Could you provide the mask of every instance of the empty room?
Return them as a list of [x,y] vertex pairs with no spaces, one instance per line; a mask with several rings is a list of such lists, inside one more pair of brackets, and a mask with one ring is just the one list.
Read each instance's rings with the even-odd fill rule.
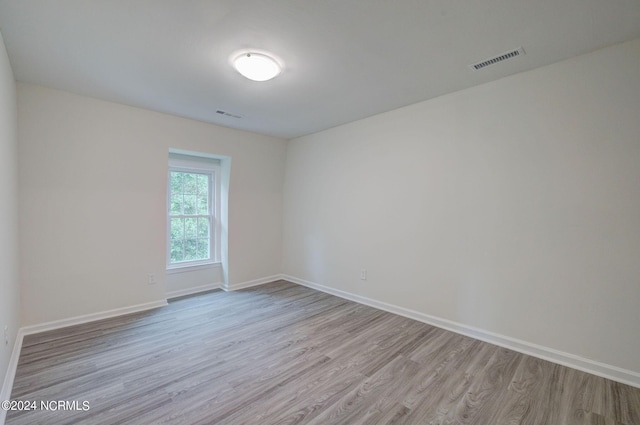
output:
[[640,425],[640,3],[636,0],[481,0],[466,2],[446,0],[191,0],[0,0],[0,412],[0,424],[191,424]]

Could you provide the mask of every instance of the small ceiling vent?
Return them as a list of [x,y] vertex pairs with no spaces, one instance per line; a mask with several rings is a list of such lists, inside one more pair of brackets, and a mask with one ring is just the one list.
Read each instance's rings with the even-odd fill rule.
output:
[[234,114],[221,110],[217,110],[216,113],[223,116],[230,117],[238,119],[242,119],[243,117],[240,115]]
[[468,66],[475,71],[480,70],[486,67],[515,57],[526,55],[524,50],[521,46],[520,48],[507,52]]

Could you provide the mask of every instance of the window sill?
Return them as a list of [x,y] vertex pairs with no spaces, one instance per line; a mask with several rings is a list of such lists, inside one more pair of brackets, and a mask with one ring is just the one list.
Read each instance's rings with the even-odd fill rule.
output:
[[184,265],[167,267],[166,274],[170,274],[181,273],[196,271],[201,270],[212,269],[221,267],[221,262],[211,262],[209,263],[189,265]]

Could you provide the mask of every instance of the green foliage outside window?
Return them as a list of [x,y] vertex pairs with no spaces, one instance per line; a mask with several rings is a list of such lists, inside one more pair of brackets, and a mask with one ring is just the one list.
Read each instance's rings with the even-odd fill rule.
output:
[[170,264],[188,261],[206,260],[210,258],[210,234],[211,224],[209,215],[210,207],[209,197],[210,191],[209,187],[210,181],[209,176],[205,174],[171,171],[170,176]]

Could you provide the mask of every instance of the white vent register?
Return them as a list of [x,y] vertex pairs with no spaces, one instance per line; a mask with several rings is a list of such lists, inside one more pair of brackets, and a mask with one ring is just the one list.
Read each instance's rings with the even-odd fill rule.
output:
[[489,66],[506,60],[525,55],[525,50],[520,46],[518,49],[512,50],[471,65],[469,65],[470,68],[477,71]]

